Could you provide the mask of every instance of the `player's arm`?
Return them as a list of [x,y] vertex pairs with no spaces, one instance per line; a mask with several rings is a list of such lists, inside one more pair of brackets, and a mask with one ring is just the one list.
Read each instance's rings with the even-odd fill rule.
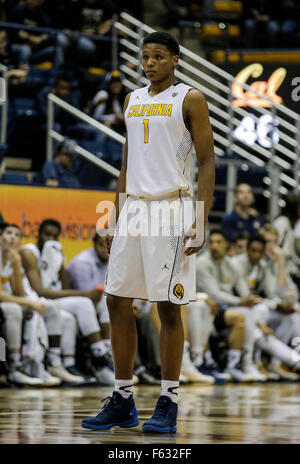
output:
[[45,306],[42,302],[38,301],[35,301],[22,297],[15,296],[8,293],[0,289],[0,302],[16,303],[27,308],[29,308],[39,313],[39,314],[43,314],[45,311]]
[[20,297],[24,297],[25,295],[22,278],[22,270],[21,265],[22,263],[20,254],[16,250],[10,249],[8,255],[13,271],[13,274],[10,280],[11,289],[13,294]]
[[69,279],[67,273],[67,272],[64,265],[62,265],[62,266],[59,273],[59,278],[61,282],[62,286],[62,289],[68,289],[70,288],[70,284]]
[[[183,107],[183,115],[187,126],[192,136],[198,162],[198,201],[204,202],[204,235],[207,225],[209,212],[212,204],[215,181],[215,164],[214,151],[213,134],[209,118],[208,106],[204,96],[200,91],[192,89],[186,96]],[[184,254],[190,255],[200,250],[204,243],[199,247],[190,247]]]
[[40,297],[42,297],[50,299],[61,298],[69,296],[83,296],[88,297],[96,301],[101,298],[102,293],[98,290],[88,291],[80,291],[71,289],[59,290],[47,289],[43,287],[37,260],[33,253],[29,250],[24,249],[20,251],[24,268],[30,283],[32,289],[36,291]]

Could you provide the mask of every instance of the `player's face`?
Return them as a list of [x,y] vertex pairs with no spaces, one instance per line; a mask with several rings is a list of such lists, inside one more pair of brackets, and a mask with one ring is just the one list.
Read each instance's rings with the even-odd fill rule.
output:
[[169,77],[175,68],[178,62],[179,57],[171,53],[165,45],[153,43],[145,44],[142,51],[142,63],[144,71],[148,79],[153,83],[160,82]]
[[227,253],[228,243],[226,239],[220,234],[214,233],[209,239],[209,250],[211,254],[214,259],[219,259],[223,258],[226,254]]
[[103,261],[107,261],[109,257],[107,243],[107,238],[105,237],[97,237],[95,244],[94,242],[94,247],[97,254],[99,258]]
[[264,245],[260,242],[255,242],[254,240],[249,246],[247,252],[248,250],[248,256],[250,261],[252,265],[257,265],[263,257],[264,255],[265,249]]
[[58,227],[57,227],[53,225],[48,225],[46,226],[45,226],[39,236],[39,243],[42,248],[44,244],[44,243],[49,240],[51,240],[58,241],[60,232],[59,231]]
[[247,251],[247,239],[239,239],[236,241],[235,248],[235,253],[236,255],[244,253]]
[[16,249],[19,247],[21,239],[21,233],[19,229],[15,227],[7,227],[4,231],[2,235],[2,247],[7,250],[10,249]]
[[277,243],[277,235],[271,232],[266,232],[264,235],[264,237],[266,241],[266,251],[272,251],[275,245],[276,247]]

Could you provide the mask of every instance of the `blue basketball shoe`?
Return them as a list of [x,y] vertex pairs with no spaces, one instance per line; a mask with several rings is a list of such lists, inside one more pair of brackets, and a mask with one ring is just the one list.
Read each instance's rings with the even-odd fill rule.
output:
[[115,391],[114,390],[112,397],[108,397],[101,401],[106,401],[103,408],[97,416],[83,419],[81,425],[82,427],[90,429],[101,430],[108,430],[115,426],[126,428],[134,427],[139,424],[138,415],[132,395],[127,399],[123,398],[121,394]]
[[163,396],[158,399],[153,416],[147,421],[143,424],[142,429],[143,432],[149,432],[168,433],[177,431],[176,422],[177,416],[177,412],[178,408],[176,403],[172,402],[172,400],[167,396]]

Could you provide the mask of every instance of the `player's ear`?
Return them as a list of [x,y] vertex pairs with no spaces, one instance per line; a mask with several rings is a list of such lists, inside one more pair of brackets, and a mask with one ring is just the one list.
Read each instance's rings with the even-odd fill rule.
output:
[[179,60],[179,56],[177,55],[173,55],[172,60],[173,67],[174,67],[175,69],[178,64]]

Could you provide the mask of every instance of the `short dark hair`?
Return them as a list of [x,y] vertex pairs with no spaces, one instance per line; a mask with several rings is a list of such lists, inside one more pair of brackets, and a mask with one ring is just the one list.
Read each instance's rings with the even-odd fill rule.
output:
[[175,55],[179,55],[180,53],[180,49],[178,41],[170,34],[166,32],[154,32],[149,34],[144,38],[143,42],[143,46],[150,43],[156,43],[161,44],[167,47],[170,52]]
[[14,223],[4,223],[4,225],[1,224],[0,227],[2,234],[7,228],[12,227],[17,228],[21,233],[21,229],[20,226]]
[[214,228],[216,229],[211,229],[209,234],[209,238],[210,237],[215,234],[219,234],[220,235],[227,241],[228,241],[228,239],[225,232],[221,229],[220,229]]
[[55,76],[55,80],[54,81],[53,86],[56,86],[58,82],[63,81],[67,82],[71,84],[72,84],[72,80],[68,73],[60,72]]
[[235,243],[239,240],[247,240],[247,242],[249,238],[249,234],[245,232],[241,232],[237,234],[232,241],[234,243]]
[[262,244],[264,248],[266,245],[266,241],[264,237],[262,235],[258,234],[254,234],[249,237],[247,247],[251,247],[249,246],[254,242],[258,242]]
[[62,229],[61,226],[60,222],[57,221],[57,220],[49,218],[44,220],[40,223],[38,234],[39,235],[43,232],[44,228],[49,225],[57,227],[59,230],[59,234],[60,234]]
[[8,224],[7,222],[0,222],[0,235],[1,235],[3,231],[6,227]]

